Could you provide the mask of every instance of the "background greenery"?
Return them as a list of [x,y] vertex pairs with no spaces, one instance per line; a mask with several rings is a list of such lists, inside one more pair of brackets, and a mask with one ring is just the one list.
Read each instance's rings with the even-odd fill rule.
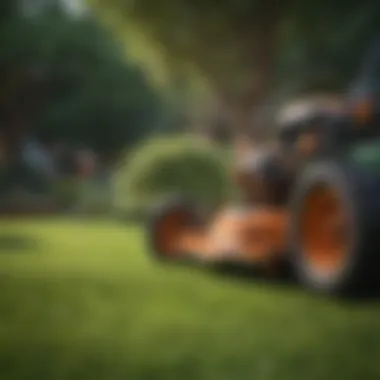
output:
[[232,170],[231,159],[226,148],[221,147],[211,141],[195,136],[174,136],[168,137],[154,138],[137,146],[134,151],[127,154],[125,160],[121,162],[115,174],[115,207],[127,214],[144,216],[155,203],[161,199],[175,195],[185,196],[196,201],[201,204],[210,206],[220,204],[229,200],[233,197],[235,189],[231,180],[232,176]]
[[5,8],[0,21],[0,41],[2,48],[0,55],[0,80],[2,95],[0,102],[0,122],[10,128],[23,128],[45,140],[55,140],[87,145],[102,154],[111,157],[140,139],[156,128],[171,121],[164,118],[170,114],[164,94],[159,93],[149,82],[141,68],[126,59],[125,46],[90,14],[82,17],[75,17],[67,13],[62,7],[61,2],[53,1],[43,8],[37,8],[32,16],[16,6],[18,1],[4,0],[1,7]]

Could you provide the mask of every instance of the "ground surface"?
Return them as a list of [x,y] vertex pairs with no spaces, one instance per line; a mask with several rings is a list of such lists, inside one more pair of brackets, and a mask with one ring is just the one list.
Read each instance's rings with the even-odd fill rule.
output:
[[362,304],[348,304],[314,297],[297,289],[227,279],[191,269],[164,268],[148,261],[140,228],[107,222],[46,221],[0,221],[0,379],[65,380],[129,379],[154,380],[335,380],[380,379],[380,302],[373,301]]

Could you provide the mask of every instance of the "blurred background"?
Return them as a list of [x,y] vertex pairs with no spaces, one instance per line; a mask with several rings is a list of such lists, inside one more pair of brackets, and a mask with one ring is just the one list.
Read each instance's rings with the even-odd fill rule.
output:
[[276,135],[275,116],[283,106],[302,99],[326,99],[338,103],[357,74],[368,48],[378,36],[380,5],[373,1],[279,0],[161,0],[0,0],[0,379],[184,379],[227,380],[264,379],[380,379],[380,364],[376,364],[380,350],[380,310],[377,301],[361,306],[314,298],[294,289],[209,277],[183,269],[159,269],[150,262],[143,241],[143,221],[155,201],[174,192],[189,195],[211,207],[239,197],[231,174],[236,158],[236,146],[248,137],[256,143],[269,144]]

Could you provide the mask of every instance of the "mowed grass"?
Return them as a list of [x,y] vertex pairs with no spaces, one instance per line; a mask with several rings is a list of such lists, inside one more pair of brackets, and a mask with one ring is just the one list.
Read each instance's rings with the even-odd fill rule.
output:
[[0,379],[64,380],[130,379],[153,380],[335,380],[380,379],[380,307],[377,301],[357,304],[318,298],[298,289],[266,285],[256,282],[233,280],[188,268],[165,267],[149,260],[143,239],[143,230],[137,226],[101,221],[84,222],[65,220],[4,221],[0,222]]

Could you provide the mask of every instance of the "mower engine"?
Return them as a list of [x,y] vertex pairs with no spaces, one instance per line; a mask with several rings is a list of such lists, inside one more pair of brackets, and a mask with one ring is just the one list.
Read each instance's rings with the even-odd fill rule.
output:
[[284,167],[281,162],[279,152],[272,149],[262,150],[253,151],[237,164],[236,173],[236,177],[237,183],[242,193],[244,200],[251,204],[252,203],[270,205],[281,205],[287,200],[287,194],[286,190],[289,184],[289,177]]

